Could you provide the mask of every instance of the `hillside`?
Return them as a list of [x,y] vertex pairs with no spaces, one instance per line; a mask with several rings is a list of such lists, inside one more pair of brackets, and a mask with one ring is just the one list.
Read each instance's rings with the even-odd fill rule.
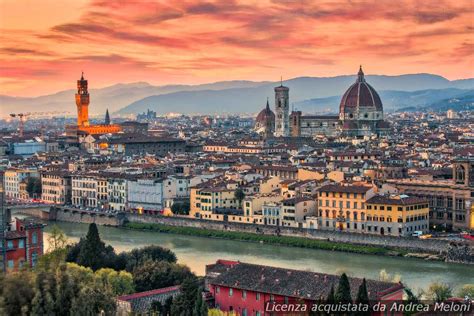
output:
[[[193,85],[176,85],[154,86],[144,82],[130,83],[122,83],[99,89],[90,89],[91,103],[89,111],[93,115],[103,115],[107,107],[113,113],[126,114],[142,112],[148,108],[156,110],[160,114],[171,112],[194,113],[220,113],[257,112],[266,103],[266,97],[273,98],[273,88],[280,82],[226,81],[207,84]],[[355,76],[350,76],[324,77],[300,77],[284,81],[284,84],[290,87],[290,102],[299,107],[301,102],[308,104],[306,100],[317,100],[315,104],[319,104],[322,98],[333,97],[326,103],[331,106],[339,104],[338,98],[354,80]],[[474,79],[470,79],[450,81],[440,76],[429,74],[410,74],[397,76],[371,75],[366,76],[368,82],[379,91],[387,90],[391,91],[410,92],[423,90],[456,89],[474,88]],[[53,94],[27,98],[22,97],[0,96],[0,116],[5,116],[12,112],[53,111],[69,111],[73,116],[76,110],[74,98],[75,89],[70,89]],[[93,78],[89,78],[89,87],[94,87]],[[392,102],[384,99],[385,103],[389,106]],[[451,97],[447,94],[443,99]],[[75,85],[74,81],[71,86]]]

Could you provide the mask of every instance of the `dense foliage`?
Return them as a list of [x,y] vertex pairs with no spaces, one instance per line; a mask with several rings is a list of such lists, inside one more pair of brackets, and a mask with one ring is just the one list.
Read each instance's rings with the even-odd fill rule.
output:
[[37,177],[28,177],[27,179],[26,186],[26,190],[30,198],[32,198],[40,196],[42,192],[42,186],[41,179]]
[[35,269],[25,269],[21,271],[10,273],[4,276],[0,275],[0,315],[88,315],[115,315],[117,308],[115,299],[117,296],[175,285],[181,285],[180,294],[174,299],[170,298],[165,304],[153,304],[150,311],[168,314],[173,310],[180,311],[180,315],[193,315],[193,311],[197,311],[196,316],[207,315],[201,311],[207,310],[206,302],[199,298],[201,281],[185,266],[177,264],[175,254],[169,250],[156,246],[150,246],[117,255],[112,247],[105,244],[101,239],[96,224],[90,224],[88,234],[76,244],[67,246],[65,234],[58,227],[53,227],[49,236],[50,252],[41,257]]

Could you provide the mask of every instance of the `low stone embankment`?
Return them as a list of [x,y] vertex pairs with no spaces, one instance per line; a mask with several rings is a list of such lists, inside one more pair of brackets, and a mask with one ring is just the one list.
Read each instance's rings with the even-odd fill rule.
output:
[[74,209],[51,207],[49,214],[49,220],[82,223],[95,223],[99,225],[114,226],[118,227],[127,222],[133,223],[156,224],[179,227],[189,227],[220,231],[248,233],[275,236],[299,237],[317,240],[324,240],[336,243],[380,247],[408,252],[405,256],[431,260],[445,260],[449,262],[474,264],[474,247],[466,243],[453,243],[446,240],[409,238],[363,234],[296,228],[288,228],[280,227],[278,231],[275,227],[251,224],[234,223],[192,219],[183,217],[152,216],[132,214],[106,214]]
[[[350,233],[343,232],[295,228],[289,228],[279,227],[279,235],[284,236],[301,237],[306,238],[327,240],[336,242],[362,245],[379,246],[397,249],[404,249],[413,252],[439,254],[446,250],[449,242],[441,240],[424,240],[416,238],[401,238],[397,237]],[[200,220],[179,217],[149,216],[127,214],[127,220],[131,222],[144,223],[154,223],[172,226],[188,227],[192,227],[215,230],[233,231],[264,234],[271,235],[276,235],[277,231],[275,227],[251,224],[231,223],[227,223],[214,221]]]

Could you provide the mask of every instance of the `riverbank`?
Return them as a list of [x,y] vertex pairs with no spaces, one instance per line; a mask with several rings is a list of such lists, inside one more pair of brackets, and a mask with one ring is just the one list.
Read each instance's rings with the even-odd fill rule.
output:
[[252,242],[266,243],[270,244],[304,248],[316,249],[347,252],[363,254],[399,256],[403,256],[408,254],[407,250],[399,249],[394,249],[372,246],[345,244],[323,240],[284,236],[267,235],[254,233],[230,231],[221,231],[209,229],[190,227],[167,226],[163,224],[128,222],[123,225],[124,228],[128,229],[185,235],[201,237],[224,239]]

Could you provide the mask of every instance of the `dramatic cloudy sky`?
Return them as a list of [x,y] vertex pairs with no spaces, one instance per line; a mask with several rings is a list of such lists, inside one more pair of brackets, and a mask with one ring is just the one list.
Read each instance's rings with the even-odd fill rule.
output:
[[0,94],[21,95],[38,95],[73,87],[83,69],[92,87],[101,87],[120,82],[146,81],[155,84],[184,83],[199,83],[237,79],[260,80],[278,80],[281,74],[285,78],[300,76],[329,76],[355,73],[361,63],[368,74],[435,73],[451,79],[473,77],[474,25],[473,0],[313,0],[241,0],[204,1],[184,0],[155,1],[143,0],[0,0]]

